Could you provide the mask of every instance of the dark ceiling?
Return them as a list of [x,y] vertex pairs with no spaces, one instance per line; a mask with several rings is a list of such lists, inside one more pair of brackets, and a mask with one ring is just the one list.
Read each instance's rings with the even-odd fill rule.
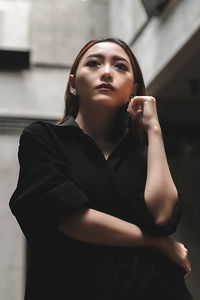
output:
[[197,127],[200,131],[200,28],[190,40],[164,69],[154,80],[149,86],[148,89],[149,94],[154,95],[156,99],[160,118],[163,123],[167,123],[179,127]]

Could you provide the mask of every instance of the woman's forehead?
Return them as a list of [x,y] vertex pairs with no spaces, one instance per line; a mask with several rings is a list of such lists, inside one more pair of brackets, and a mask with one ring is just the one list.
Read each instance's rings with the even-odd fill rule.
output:
[[130,63],[130,60],[127,54],[123,48],[119,45],[113,42],[100,42],[95,44],[88,49],[84,55],[84,58],[87,58],[89,55],[94,54],[101,54],[104,56],[120,56],[126,58]]

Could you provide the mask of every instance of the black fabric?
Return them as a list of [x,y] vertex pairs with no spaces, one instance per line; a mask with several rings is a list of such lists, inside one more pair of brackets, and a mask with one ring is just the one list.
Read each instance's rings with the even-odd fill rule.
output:
[[145,232],[154,235],[169,235],[175,231],[181,216],[181,201],[180,196],[167,226],[160,226],[156,225],[145,204],[144,197],[144,188],[146,179],[147,147],[139,148],[136,144],[127,126],[119,137],[116,146],[107,160],[93,139],[80,128],[71,115],[60,125],[56,125],[45,122],[35,122],[26,127],[21,135],[18,154],[20,167],[19,177],[17,186],[10,200],[10,207],[27,239],[31,247],[31,256],[27,282],[25,300],[56,299],[90,300],[169,299],[192,299],[185,285],[184,278],[184,270],[172,262],[158,250],[154,249],[119,247],[105,247],[72,239],[59,232],[57,228],[62,221],[76,211],[84,207],[89,207],[112,215],[137,225]]

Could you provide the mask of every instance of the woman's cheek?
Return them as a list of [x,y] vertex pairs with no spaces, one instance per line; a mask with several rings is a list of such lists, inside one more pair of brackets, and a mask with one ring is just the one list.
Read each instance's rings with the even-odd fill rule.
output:
[[132,84],[127,84],[127,82],[125,83],[121,86],[120,93],[121,97],[125,99],[123,100],[127,100],[129,99],[131,94],[132,94]]
[[84,87],[87,88],[91,86],[92,86],[92,83],[93,85],[95,80],[94,75],[92,77],[92,74],[88,74],[88,72],[86,72],[82,71],[82,72],[78,74],[76,81],[77,85],[77,89],[80,85],[80,87]]
[[82,92],[84,89],[88,89],[89,85],[87,79],[83,76],[79,76],[76,81],[76,85],[78,92]]
[[92,89],[91,82],[84,78],[79,78],[79,80],[78,80],[76,85],[78,93],[80,98],[86,98],[86,99],[90,98],[91,93]]

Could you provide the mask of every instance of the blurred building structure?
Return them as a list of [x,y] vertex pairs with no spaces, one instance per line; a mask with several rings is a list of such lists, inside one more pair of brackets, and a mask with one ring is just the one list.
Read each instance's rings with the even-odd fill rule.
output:
[[[129,44],[139,61],[149,93],[155,97],[157,101],[159,115],[172,172],[184,202],[184,211],[181,223],[175,236],[187,246],[191,252],[190,256],[193,272],[187,279],[187,284],[196,300],[200,299],[200,263],[198,257],[200,245],[198,228],[200,224],[199,217],[200,204],[198,200],[200,171],[200,143],[199,139],[200,121],[199,115],[200,106],[200,4],[198,0],[192,0],[150,1],[158,13],[146,6],[144,1],[134,0],[0,0],[0,141],[1,145],[0,182],[1,191],[0,204],[0,242],[1,246],[0,267],[0,298],[6,300],[23,300],[26,264],[26,250],[24,238],[17,224],[8,207],[8,201],[17,183],[18,169],[17,152],[19,136],[25,126],[32,121],[41,119],[54,122],[62,117],[64,106],[64,95],[70,66],[78,52],[87,41],[93,38],[107,36],[119,37]],[[165,2],[165,6],[160,3]]]

